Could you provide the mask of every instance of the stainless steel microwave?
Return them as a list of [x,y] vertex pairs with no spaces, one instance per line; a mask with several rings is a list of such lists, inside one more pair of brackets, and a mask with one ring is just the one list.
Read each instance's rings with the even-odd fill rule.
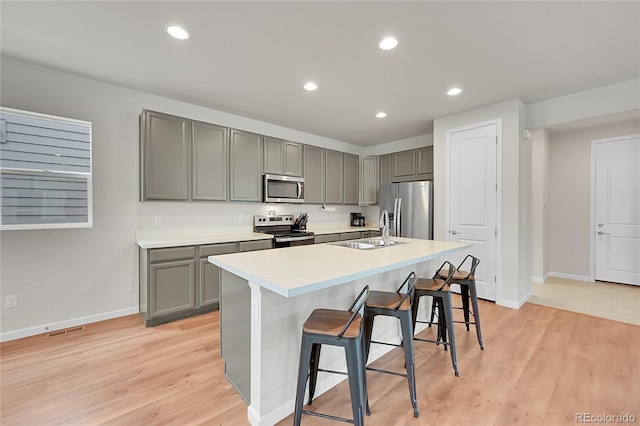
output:
[[263,202],[270,203],[304,203],[304,178],[278,175],[268,174],[264,174],[263,195]]

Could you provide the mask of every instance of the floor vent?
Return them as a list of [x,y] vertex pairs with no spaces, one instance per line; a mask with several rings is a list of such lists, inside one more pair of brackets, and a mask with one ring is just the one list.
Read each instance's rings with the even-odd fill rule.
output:
[[83,326],[75,326],[77,327],[73,327],[66,329],[55,331],[48,333],[48,337],[55,337],[63,335],[66,335],[79,332],[84,331],[85,327]]

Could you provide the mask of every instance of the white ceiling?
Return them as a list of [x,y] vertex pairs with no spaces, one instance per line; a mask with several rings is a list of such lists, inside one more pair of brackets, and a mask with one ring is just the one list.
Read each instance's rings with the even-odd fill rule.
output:
[[[208,1],[45,2],[1,0],[1,54],[136,89],[362,146],[370,146],[432,132],[433,119],[517,97],[529,103],[640,77],[640,2],[586,1],[496,2],[414,1],[228,2]],[[167,24],[182,24],[192,35],[186,42],[172,39],[164,31]],[[395,51],[381,51],[377,45],[382,37],[391,34],[400,41]],[[301,88],[307,80],[314,80],[320,88],[314,93]],[[465,91],[457,97],[448,97],[445,92],[456,85]],[[388,118],[375,119],[377,111],[386,110]]]

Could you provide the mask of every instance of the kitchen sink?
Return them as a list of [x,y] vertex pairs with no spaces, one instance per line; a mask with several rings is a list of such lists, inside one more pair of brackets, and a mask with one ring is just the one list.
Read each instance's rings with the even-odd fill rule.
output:
[[362,250],[365,250],[388,247],[394,245],[405,244],[400,242],[394,241],[390,241],[388,245],[385,245],[383,239],[364,239],[360,240],[353,240],[330,243],[330,245],[340,246]]

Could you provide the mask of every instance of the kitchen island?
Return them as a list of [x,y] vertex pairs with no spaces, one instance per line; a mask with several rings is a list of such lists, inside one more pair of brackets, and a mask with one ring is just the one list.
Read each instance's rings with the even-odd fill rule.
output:
[[[302,325],[314,308],[346,309],[363,287],[368,284],[372,290],[394,291],[412,270],[419,276],[431,276],[442,261],[441,257],[451,253],[470,248],[471,244],[401,238],[395,237],[396,244],[386,247],[362,250],[333,243],[303,246],[256,252],[211,256],[207,260],[221,268],[221,354],[225,362],[225,374],[249,404],[248,418],[252,425],[271,425],[293,413]],[[382,318],[374,325],[374,340],[400,342],[399,326],[392,318]],[[327,347],[322,354],[320,367],[345,371],[344,352],[337,348]],[[318,379],[316,394],[321,394],[343,380],[345,376],[333,375],[322,375]],[[374,345],[369,356],[370,361],[388,352],[390,348]]]

